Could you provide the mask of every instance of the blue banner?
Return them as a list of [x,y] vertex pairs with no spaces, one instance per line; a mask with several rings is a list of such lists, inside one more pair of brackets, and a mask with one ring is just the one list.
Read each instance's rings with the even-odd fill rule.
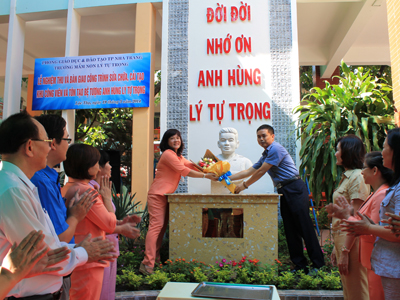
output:
[[134,53],[130,54],[122,54],[87,56],[50,58],[36,59],[35,63],[33,96],[32,105],[32,110],[57,110],[80,109],[118,108],[131,107],[149,107],[150,76],[155,76],[150,71],[151,53]]

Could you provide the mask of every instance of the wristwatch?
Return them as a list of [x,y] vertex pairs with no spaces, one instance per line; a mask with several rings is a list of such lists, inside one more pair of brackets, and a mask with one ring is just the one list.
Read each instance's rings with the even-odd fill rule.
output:
[[344,244],[341,248],[342,253],[343,252],[345,252],[349,253],[350,252],[350,248],[349,250]]

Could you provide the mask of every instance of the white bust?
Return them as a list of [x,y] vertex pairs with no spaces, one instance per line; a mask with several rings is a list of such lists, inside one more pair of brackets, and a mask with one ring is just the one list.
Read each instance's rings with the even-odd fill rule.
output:
[[[253,165],[251,161],[247,158],[235,152],[239,145],[238,133],[235,128],[227,127],[228,128],[223,128],[219,131],[219,135],[218,146],[221,150],[221,154],[216,155],[218,159],[229,162],[231,167],[230,168],[231,173],[234,174],[247,169]],[[226,188],[219,183],[215,182],[211,182],[211,193],[216,194],[225,194],[230,192]],[[242,180],[234,182],[235,184],[240,183]]]
[[218,146],[221,150],[221,154],[217,154],[217,158],[221,160],[228,161],[231,166],[231,173],[233,174],[249,168],[252,166],[252,162],[247,158],[234,152],[239,146],[238,134],[235,128],[228,127],[226,128],[222,128],[219,133],[219,137]]

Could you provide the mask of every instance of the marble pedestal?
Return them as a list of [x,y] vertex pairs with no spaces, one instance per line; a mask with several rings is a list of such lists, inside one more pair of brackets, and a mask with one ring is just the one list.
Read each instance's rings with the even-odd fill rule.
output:
[[[278,210],[279,194],[224,195],[206,194],[168,194],[168,201],[170,205],[169,249],[170,259],[183,258],[187,260],[195,259],[207,263],[212,264],[223,259],[239,261],[244,256],[253,259],[259,259],[261,264],[267,263],[272,264],[278,256]],[[203,237],[205,229],[204,224],[207,217],[203,209],[218,209],[223,212],[232,209],[232,216],[243,211],[242,226],[239,230],[243,238],[231,237]]]

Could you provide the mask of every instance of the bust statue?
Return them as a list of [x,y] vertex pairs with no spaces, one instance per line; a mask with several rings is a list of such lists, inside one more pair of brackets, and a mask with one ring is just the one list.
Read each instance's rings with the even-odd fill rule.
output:
[[[219,132],[218,146],[221,150],[221,154],[217,155],[218,160],[227,161],[230,163],[230,170],[232,174],[234,174],[247,169],[253,165],[249,159],[235,152],[239,146],[238,131],[234,128],[228,127],[226,128],[222,128]],[[222,237],[238,237],[235,233],[234,228],[239,228],[242,232],[243,220],[243,212],[241,209],[231,208],[225,208],[219,210],[218,232],[217,236]],[[218,182],[211,181],[211,194],[230,194],[230,191],[224,186]],[[203,219],[203,233],[207,232],[209,221]],[[243,180],[233,181],[234,184],[240,184]],[[235,220],[239,220],[239,223],[235,225]],[[245,195],[247,190],[241,193]]]
[[[218,146],[221,150],[221,154],[216,155],[218,159],[229,162],[231,167],[230,168],[231,173],[234,174],[247,169],[253,165],[251,161],[247,158],[235,152],[239,145],[238,133],[235,128],[227,127],[228,128],[223,128],[219,131],[219,135]],[[211,182],[211,194],[227,194],[230,192],[223,186],[217,182]],[[240,183],[242,180],[233,183]]]
[[252,162],[247,158],[234,152],[239,146],[238,131],[234,128],[228,127],[226,128],[222,128],[219,133],[219,137],[218,146],[221,150],[221,154],[217,155],[217,158],[221,160],[228,161],[231,166],[231,173],[233,174],[249,168],[252,166]]

